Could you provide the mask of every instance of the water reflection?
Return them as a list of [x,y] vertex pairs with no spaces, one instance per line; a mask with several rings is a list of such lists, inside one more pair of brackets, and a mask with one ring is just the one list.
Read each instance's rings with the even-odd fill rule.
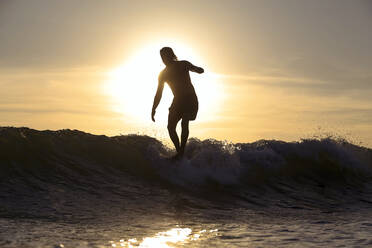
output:
[[202,230],[197,232],[193,232],[191,228],[181,228],[177,227],[163,232],[160,232],[151,237],[145,237],[141,240],[137,240],[136,238],[132,238],[127,240],[122,239],[118,242],[110,241],[112,247],[121,247],[132,248],[136,247],[147,248],[168,248],[181,246],[181,245],[195,241],[201,238],[202,236],[205,237],[214,233],[214,236],[217,235],[217,229],[209,230]]

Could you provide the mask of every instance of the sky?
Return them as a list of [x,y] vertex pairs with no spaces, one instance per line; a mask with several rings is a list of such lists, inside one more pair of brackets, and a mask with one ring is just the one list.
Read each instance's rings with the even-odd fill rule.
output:
[[24,126],[41,130],[76,129],[97,134],[113,135],[126,134],[146,134],[167,140],[166,119],[171,96],[168,88],[159,107],[155,124],[150,119],[152,103],[157,85],[158,74],[162,67],[159,51],[162,46],[171,46],[180,60],[184,59],[204,68],[207,73],[191,76],[200,102],[200,112],[190,128],[190,136],[202,139],[211,138],[236,142],[251,142],[261,139],[296,141],[306,138],[333,135],[372,148],[372,0],[316,0],[312,1],[284,0],[185,1],[63,0],[0,0],[0,126]]

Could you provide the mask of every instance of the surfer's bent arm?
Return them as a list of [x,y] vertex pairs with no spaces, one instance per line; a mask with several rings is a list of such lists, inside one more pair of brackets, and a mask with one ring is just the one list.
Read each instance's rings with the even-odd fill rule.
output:
[[155,97],[154,98],[153,106],[152,108],[152,112],[151,116],[153,121],[155,121],[154,117],[156,110],[156,109],[159,104],[162,97],[163,90],[164,86],[164,82],[161,76],[162,75],[159,75],[158,86]]
[[195,72],[200,74],[204,72],[204,69],[200,67],[194,65],[188,61],[186,61],[187,67],[189,71]]

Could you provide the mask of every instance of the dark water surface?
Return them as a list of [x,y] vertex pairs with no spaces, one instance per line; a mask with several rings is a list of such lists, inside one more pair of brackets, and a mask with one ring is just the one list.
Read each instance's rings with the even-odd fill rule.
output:
[[372,247],[372,151],[340,140],[324,139],[288,143],[279,141],[261,141],[243,144],[230,144],[213,140],[191,140],[184,160],[175,163],[164,158],[172,153],[157,140],[146,136],[125,136],[115,137],[97,136],[77,131],[66,130],[56,131],[38,131],[25,128],[0,128],[0,247],[232,247]]

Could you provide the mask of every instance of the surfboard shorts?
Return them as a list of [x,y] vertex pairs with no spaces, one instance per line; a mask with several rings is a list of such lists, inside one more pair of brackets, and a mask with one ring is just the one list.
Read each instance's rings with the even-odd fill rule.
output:
[[183,97],[174,98],[171,105],[169,109],[169,117],[177,118],[178,119],[187,118],[190,120],[195,120],[197,115],[198,109],[198,100],[196,95],[194,94],[189,94],[191,95],[181,96]]

